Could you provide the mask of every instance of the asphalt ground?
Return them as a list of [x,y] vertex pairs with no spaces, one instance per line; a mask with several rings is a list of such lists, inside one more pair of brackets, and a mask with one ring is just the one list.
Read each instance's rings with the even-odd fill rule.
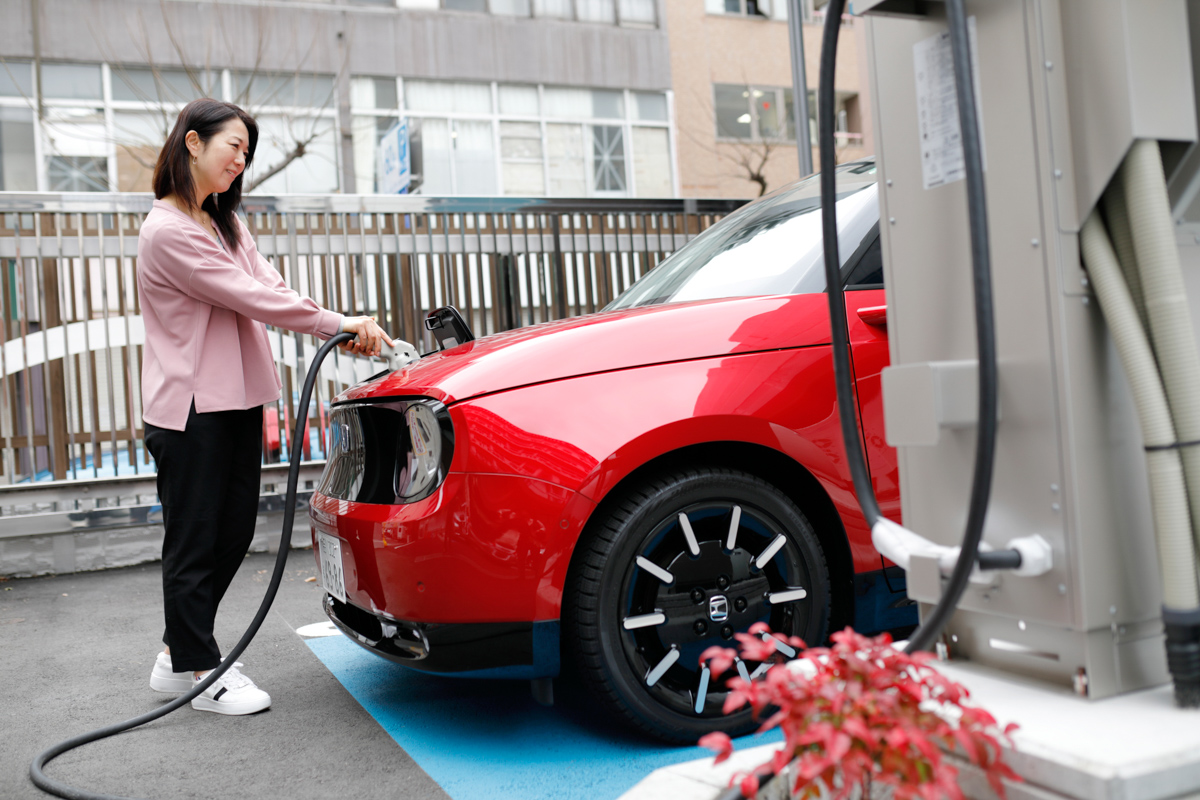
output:
[[[650,741],[611,721],[571,676],[555,680],[555,706],[543,708],[533,701],[528,682],[449,678],[416,672],[379,658],[339,635],[305,639],[296,630],[326,622],[311,549],[292,551],[279,594],[256,638],[241,657],[245,672],[273,696],[270,710],[246,717],[227,717],[184,707],[160,720],[61,755],[45,768],[50,777],[93,792],[136,798],[421,798],[463,800],[521,797],[527,800],[616,800],[657,768],[711,755],[702,748],[669,746]],[[122,569],[0,582],[0,798],[44,798],[28,777],[29,764],[38,753],[64,739],[151,711],[176,697],[152,691],[147,684],[162,633],[161,564],[155,563]],[[218,613],[216,637],[226,651],[234,645],[255,614],[268,585],[276,557],[252,553],[239,571]],[[779,738],[777,731],[738,740],[741,749]]]
[[[229,717],[182,708],[162,719],[60,756],[46,767],[48,776],[91,791],[142,798],[445,798],[449,797],[333,676],[295,629],[324,620],[317,583],[304,580],[317,574],[311,550],[293,551],[277,598],[258,635],[241,657],[243,671],[273,696],[270,710],[247,717]],[[175,697],[150,690],[148,682],[155,655],[162,647],[161,566],[155,563],[118,570],[0,581],[0,798],[47,798],[28,778],[29,765],[38,752],[65,738],[150,711]],[[265,592],[275,556],[256,553],[246,558],[220,609],[216,633],[223,648],[231,648],[252,619]]]

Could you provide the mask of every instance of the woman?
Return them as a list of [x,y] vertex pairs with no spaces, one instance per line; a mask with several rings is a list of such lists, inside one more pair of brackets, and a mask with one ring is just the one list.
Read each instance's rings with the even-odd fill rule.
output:
[[[349,318],[324,309],[286,287],[278,272],[258,254],[248,231],[238,217],[243,173],[252,161],[258,136],[255,120],[235,105],[201,98],[184,107],[157,161],[153,179],[155,201],[141,228],[138,247],[138,288],[145,328],[142,388],[146,446],[157,464],[157,485],[164,516],[163,575],[166,649],[157,656],[150,687],[163,692],[185,692],[222,661],[212,632],[217,608],[250,545],[256,521],[260,483],[263,404],[279,399],[281,386],[263,323],[326,338],[347,330],[358,337],[346,350],[378,356],[381,341],[391,341],[370,316]],[[191,703],[195,709],[235,715],[254,713],[270,706],[270,696],[233,667]]]

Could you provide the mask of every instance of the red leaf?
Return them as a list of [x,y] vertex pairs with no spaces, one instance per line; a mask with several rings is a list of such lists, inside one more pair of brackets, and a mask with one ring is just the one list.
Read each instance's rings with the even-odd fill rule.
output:
[[718,677],[726,671],[734,664],[736,653],[733,649],[716,646],[708,647],[701,655],[699,659],[701,663],[708,661],[710,669],[714,678]]
[[741,782],[741,790],[744,797],[752,797],[757,793],[759,786],[759,780],[756,774],[750,774],[743,778]]
[[869,728],[861,719],[854,717],[847,717],[842,724],[842,728],[849,734],[857,738],[865,743],[871,743],[873,738]]
[[746,704],[749,698],[746,692],[739,688],[735,688],[727,694],[726,699],[723,705],[723,713],[728,714],[740,708]]
[[698,745],[713,750],[716,754],[713,764],[718,764],[728,759],[731,755],[733,751],[733,745],[731,739],[727,734],[718,731],[707,734],[699,739]]
[[834,762],[838,762],[849,752],[852,740],[848,735],[839,731],[833,735],[827,745],[827,753],[829,758]]
[[954,730],[953,735],[958,744],[964,751],[968,759],[977,764],[981,763],[980,752],[974,739],[965,731],[960,728]]

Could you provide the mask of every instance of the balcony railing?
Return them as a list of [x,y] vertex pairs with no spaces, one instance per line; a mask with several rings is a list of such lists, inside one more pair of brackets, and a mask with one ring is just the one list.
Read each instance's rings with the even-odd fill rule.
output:
[[[388,331],[427,352],[435,347],[423,325],[424,314],[441,305],[456,305],[479,335],[597,311],[662,259],[740,204],[737,200],[571,200],[357,196],[246,197],[246,219],[259,251],[279,270],[289,286],[323,306],[352,315],[373,314]],[[144,335],[136,287],[138,231],[153,199],[141,194],[0,194],[0,423],[0,517],[14,513],[16,496],[37,511],[31,492],[53,496],[53,508],[67,513],[80,492],[61,483],[129,482],[152,476],[154,467],[143,445],[140,381]],[[292,432],[293,405],[317,340],[270,328],[272,345],[284,386],[283,399],[267,410],[263,438],[266,464],[286,460]],[[324,459],[324,404],[336,393],[382,368],[379,363],[334,352],[323,366],[305,447],[305,461]]]

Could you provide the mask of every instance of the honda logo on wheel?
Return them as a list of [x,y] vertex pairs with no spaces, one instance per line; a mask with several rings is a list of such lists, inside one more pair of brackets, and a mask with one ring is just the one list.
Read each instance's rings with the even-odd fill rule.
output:
[[711,621],[716,622],[724,622],[728,617],[728,602],[726,597],[722,595],[715,595],[709,599],[709,616]]

